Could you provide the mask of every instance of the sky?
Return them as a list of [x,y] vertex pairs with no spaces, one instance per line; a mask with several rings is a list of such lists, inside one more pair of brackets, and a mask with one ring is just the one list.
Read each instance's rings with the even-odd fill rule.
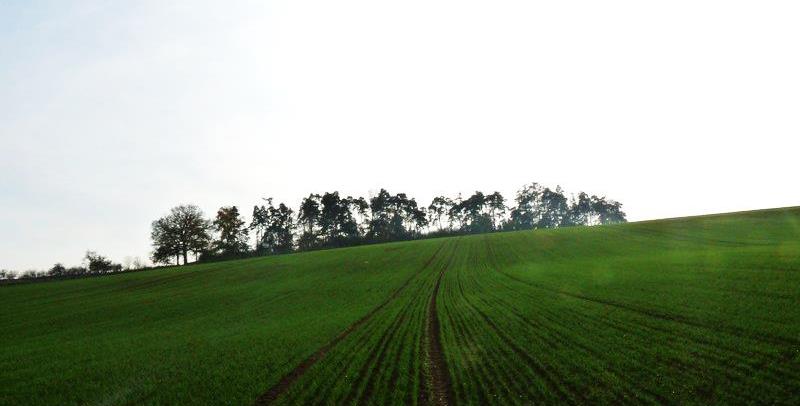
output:
[[149,257],[151,222],[177,204],[197,203],[210,218],[220,206],[237,205],[247,214],[267,196],[295,207],[307,193],[333,190],[367,197],[385,186],[391,193],[406,192],[426,205],[434,195],[499,191],[510,197],[521,185],[533,182],[601,195],[623,202],[629,221],[763,208],[800,205],[798,158],[800,142],[800,5],[795,1],[558,1],[230,1],[5,1],[0,7],[0,269],[45,269],[57,262],[77,266],[88,248],[122,262],[127,257]]

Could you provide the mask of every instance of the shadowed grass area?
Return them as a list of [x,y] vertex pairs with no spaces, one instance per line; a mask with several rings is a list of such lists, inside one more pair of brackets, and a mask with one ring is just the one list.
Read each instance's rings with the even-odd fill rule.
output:
[[[226,262],[67,281],[0,286],[0,404],[250,404],[321,348],[326,350],[277,392],[279,404],[323,403],[407,404],[435,402],[445,391],[451,403],[573,403],[577,404],[662,403],[794,403],[800,382],[800,209],[793,208],[584,228],[491,234],[378,245]],[[430,350],[442,348],[441,361]],[[439,334],[430,334],[430,325],[438,326]]]

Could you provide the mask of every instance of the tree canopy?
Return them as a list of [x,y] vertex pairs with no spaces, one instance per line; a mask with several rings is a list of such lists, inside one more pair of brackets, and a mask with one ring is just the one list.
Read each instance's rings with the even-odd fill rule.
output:
[[292,251],[294,244],[294,231],[296,227],[293,216],[293,211],[281,202],[276,208],[272,202],[272,198],[266,198],[267,205],[258,206],[254,206],[253,213],[253,219],[249,228],[256,230],[256,243],[255,252],[261,254],[275,254],[286,253]]
[[174,257],[177,266],[182,256],[184,264],[188,263],[188,254],[193,253],[197,255],[208,250],[211,239],[209,232],[211,226],[209,221],[204,216],[201,210],[196,205],[181,205],[171,209],[169,214],[153,222],[151,236],[154,249],[152,256],[153,263],[169,264]]
[[[153,222],[153,261],[159,263],[179,262],[180,257],[187,263],[189,253],[202,254],[201,259],[224,258],[234,256],[279,254],[288,252],[421,238],[431,235],[440,235],[557,228],[572,226],[586,226],[624,222],[626,218],[620,203],[606,198],[581,192],[576,196],[566,194],[561,187],[550,188],[532,182],[519,189],[510,203],[500,192],[487,193],[476,191],[468,197],[435,196],[426,207],[404,193],[391,193],[384,188],[370,198],[343,196],[337,191],[310,194],[302,200],[296,213],[285,203],[274,203],[272,198],[263,199],[266,204],[254,206],[249,226],[234,205],[221,207],[213,221],[206,220],[198,207],[191,205],[176,206],[168,215]],[[253,246],[248,245],[253,232]],[[213,240],[210,231],[215,233]]]
[[[254,205],[249,226],[236,205],[219,207],[213,220],[206,219],[202,211],[195,205],[181,205],[171,208],[168,214],[152,222],[151,236],[153,249],[151,259],[155,264],[188,264],[190,253],[200,260],[226,259],[258,255],[268,255],[310,250],[449,235],[519,230],[547,229],[574,226],[590,226],[626,222],[621,203],[604,197],[580,192],[576,195],[568,195],[558,186],[552,189],[533,182],[518,190],[510,202],[499,192],[486,193],[477,191],[465,198],[460,194],[455,197],[437,196],[426,207],[404,193],[391,193],[384,188],[369,198],[348,196],[344,197],[337,191],[310,194],[302,200],[296,213],[285,203],[274,204],[272,198],[263,199],[266,204]],[[58,262],[48,271],[30,271],[20,274],[18,278],[69,277],[143,269],[148,266],[137,259],[127,258],[125,267],[93,251],[87,251],[83,265],[68,268]],[[16,278],[13,272],[0,271],[0,279]]]
[[219,237],[213,243],[213,247],[217,254],[224,256],[232,256],[248,251],[248,228],[245,227],[246,223],[240,216],[237,206],[231,206],[229,207],[222,207],[218,210],[217,215],[212,224],[215,231],[219,232]]

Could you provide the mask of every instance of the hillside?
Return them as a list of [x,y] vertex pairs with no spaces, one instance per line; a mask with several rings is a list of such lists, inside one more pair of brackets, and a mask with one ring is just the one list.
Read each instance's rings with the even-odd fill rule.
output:
[[0,404],[140,404],[365,403],[506,404],[529,403],[794,403],[800,384],[800,207],[598,227],[487,234],[376,245],[172,268],[68,281],[0,286]]

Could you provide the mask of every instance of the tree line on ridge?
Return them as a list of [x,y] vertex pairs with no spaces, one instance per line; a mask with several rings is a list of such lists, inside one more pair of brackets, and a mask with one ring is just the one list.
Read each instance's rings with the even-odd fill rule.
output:
[[544,229],[584,225],[613,224],[627,221],[620,202],[584,193],[568,198],[560,187],[553,189],[532,182],[517,191],[511,207],[499,192],[488,194],[478,191],[466,198],[438,196],[426,207],[404,193],[392,194],[384,189],[371,198],[341,196],[337,191],[309,195],[302,199],[296,212],[284,203],[275,204],[272,198],[265,199],[263,204],[254,206],[249,225],[236,206],[221,207],[213,220],[207,219],[196,205],[175,206],[169,214],[153,222],[151,235],[154,249],[152,259],[154,263],[169,264],[188,263],[191,256],[200,261],[275,254],[440,236],[503,231]]
[[[296,211],[283,203],[276,203],[270,198],[253,207],[249,224],[236,206],[222,206],[211,220],[195,205],[180,205],[172,208],[168,214],[152,222],[151,236],[153,249],[151,259],[154,264],[173,265],[188,264],[190,260],[208,261],[267,255],[386,242],[455,235],[504,231],[544,229],[575,226],[588,226],[626,222],[626,216],[620,202],[580,192],[577,196],[568,197],[560,187],[553,189],[533,183],[521,187],[510,202],[498,192],[488,194],[478,191],[466,198],[437,196],[426,207],[404,193],[392,194],[384,189],[368,199],[362,197],[342,196],[336,191],[309,195],[302,199]],[[147,269],[147,265],[139,259],[129,259],[124,266],[92,251],[87,251],[83,265],[68,268],[58,262],[48,271],[29,270],[20,274],[0,269],[0,280],[50,278],[64,278]]]

